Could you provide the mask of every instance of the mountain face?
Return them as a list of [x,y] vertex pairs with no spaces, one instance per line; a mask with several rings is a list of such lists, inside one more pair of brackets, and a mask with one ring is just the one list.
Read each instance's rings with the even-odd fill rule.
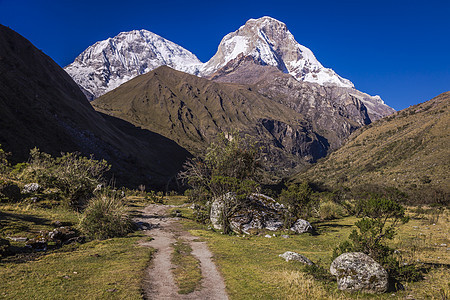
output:
[[76,58],[74,62],[64,68],[66,71],[82,88],[88,99],[92,100],[117,87],[123,83],[137,76],[148,72],[162,65],[166,65],[178,70],[193,74],[197,74],[202,64],[195,55],[180,46],[146,30],[136,30],[128,32],[123,32],[112,38],[106,40],[100,41],[89,47]]
[[378,192],[387,187],[394,187],[406,193],[411,201],[418,203],[435,203],[448,204],[450,193],[450,179],[447,174],[450,167],[450,107],[450,92],[446,92],[426,102],[408,108],[373,123],[356,131],[345,145],[305,172],[293,177],[297,181],[307,180],[323,184],[330,187],[347,187],[362,190],[368,186],[375,186]]
[[251,136],[263,149],[263,159],[269,170],[282,175],[290,174],[293,169],[299,169],[325,155],[329,147],[327,141],[315,131],[312,125],[305,120],[301,114],[254,91],[246,85],[219,83],[181,72],[162,66],[162,67],[133,79],[114,90],[91,102],[97,111],[123,119],[143,128],[147,128],[172,139],[196,155],[201,154],[219,133],[237,131]]
[[[346,98],[338,102],[327,88],[314,84],[299,82],[287,74],[282,73],[274,67],[261,66],[253,64],[244,69],[256,75],[248,78],[248,84],[241,84],[213,81],[177,71],[164,66],[134,79],[91,102],[95,109],[103,113],[126,120],[140,127],[149,129],[174,140],[194,154],[201,154],[220,132],[238,131],[251,136],[261,145],[265,163],[269,170],[284,176],[301,169],[339,147],[344,139],[352,132],[363,125],[370,123],[365,107],[358,99]],[[250,82],[256,78],[260,78],[258,82]]]
[[393,113],[393,109],[384,104],[379,96],[370,96],[355,89],[353,83],[341,77],[331,69],[323,67],[315,57],[311,50],[299,44],[287,28],[285,24],[270,17],[263,17],[258,19],[251,19],[236,31],[228,34],[222,40],[215,55],[206,63],[201,63],[192,53],[173,43],[157,35],[145,30],[126,32],[121,33],[117,36],[97,43],[91,46],[78,56],[74,62],[65,68],[82,89],[90,100],[94,99],[117,87],[121,84],[139,75],[154,69],[159,66],[166,65],[174,69],[188,73],[209,78],[214,76],[243,58],[249,57],[258,65],[277,68],[280,72],[288,74],[300,82],[314,83],[324,87],[334,87],[343,88],[342,93],[347,93],[364,104],[372,121]]
[[87,156],[93,153],[96,159],[106,159],[112,166],[118,183],[127,181],[129,185],[147,184],[147,186],[160,187],[165,185],[167,181],[174,177],[189,153],[174,142],[155,133],[140,129],[120,119],[97,113],[92,107],[71,77],[52,60],[36,48],[27,40],[9,28],[0,25],[0,143],[5,151],[12,153],[12,162],[27,161],[30,148],[37,147],[42,151],[56,155],[62,152],[80,152]]
[[252,57],[263,65],[275,66],[284,73],[288,73],[298,80],[303,81],[317,83],[324,86],[336,86],[353,88],[354,86],[352,82],[337,75],[333,70],[323,67],[315,57],[311,50],[299,44],[294,37],[289,31],[284,23],[269,17],[264,17],[257,19],[251,19],[248,21],[236,31],[228,34],[222,39],[217,52],[203,67],[202,74],[209,75],[225,66],[226,64],[240,55]]

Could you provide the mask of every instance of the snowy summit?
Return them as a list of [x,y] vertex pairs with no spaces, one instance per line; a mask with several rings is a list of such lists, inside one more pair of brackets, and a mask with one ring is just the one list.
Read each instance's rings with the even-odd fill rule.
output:
[[195,55],[182,47],[147,30],[136,30],[128,32],[123,32],[112,38],[106,40],[100,41],[89,47],[76,58],[74,62],[64,68],[65,70],[83,90],[89,99],[92,100],[119,86],[129,80],[137,76],[148,72],[162,65],[167,65],[177,70],[193,74],[197,74],[202,64]]
[[[202,63],[194,54],[178,45],[146,30],[136,30],[128,32],[123,32],[112,38],[95,43],[78,56],[73,63],[65,67],[66,71],[82,89],[90,100],[94,99],[117,87],[123,83],[137,76],[148,72],[162,65],[166,65],[174,69],[199,76],[207,77],[216,72],[238,57],[249,56],[262,65],[276,66],[280,71],[290,74],[299,81],[304,81],[325,86],[334,86],[355,90],[352,82],[339,76],[332,69],[326,68],[318,61],[310,49],[298,43],[284,23],[270,17],[263,17],[258,19],[250,19],[236,31],[228,34],[222,39],[217,52],[208,62]],[[375,105],[383,101],[365,94],[364,98],[370,98],[369,105]]]
[[339,76],[331,69],[323,67],[321,63],[315,57],[311,50],[297,42],[284,23],[267,16],[257,19],[250,19],[236,31],[228,34],[222,39],[217,52],[211,60],[206,63],[202,71],[203,74],[208,75],[223,67],[230,61],[236,58],[241,54],[244,56],[251,56],[262,64],[274,66],[286,73],[288,73],[300,81],[305,81],[319,84],[353,88],[354,86],[352,82]]

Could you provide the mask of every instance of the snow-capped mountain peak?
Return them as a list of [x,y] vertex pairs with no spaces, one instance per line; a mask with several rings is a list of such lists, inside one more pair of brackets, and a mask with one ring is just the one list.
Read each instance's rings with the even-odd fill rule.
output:
[[132,31],[119,33],[117,36],[100,41],[89,47],[78,56],[73,63],[64,68],[83,89],[88,98],[93,99],[100,96],[127,81],[137,76],[145,73],[162,65],[167,65],[178,70],[193,74],[197,74],[202,64],[195,55],[178,45],[158,35],[146,30],[134,30]]
[[323,85],[329,85],[352,88],[355,86],[350,81],[339,76],[331,69],[325,68],[316,58],[310,49],[298,43],[285,24],[273,18],[267,16],[257,19],[250,19],[236,31],[228,34],[222,39],[217,52],[211,60],[206,63],[202,70],[202,74],[209,75],[213,73],[241,54],[244,56],[251,56],[262,64],[271,65],[276,67],[282,71],[290,74],[298,80],[316,83]]

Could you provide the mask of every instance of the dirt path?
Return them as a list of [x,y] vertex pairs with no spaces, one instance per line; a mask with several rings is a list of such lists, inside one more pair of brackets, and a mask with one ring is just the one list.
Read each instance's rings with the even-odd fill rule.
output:
[[[141,244],[152,247],[157,250],[147,271],[146,277],[144,281],[144,291],[146,299],[228,299],[225,289],[224,281],[212,260],[212,255],[205,242],[199,242],[197,238],[182,230],[180,225],[177,222],[177,218],[172,218],[167,215],[167,210],[172,206],[152,204],[145,208],[142,216],[139,220],[150,224],[150,229],[143,231],[148,235],[155,239]],[[178,288],[174,281],[172,273],[171,254],[173,250],[171,245],[179,237],[188,242],[193,250],[191,254],[200,261],[202,277],[201,285],[201,289],[186,295],[182,295],[178,294]]]

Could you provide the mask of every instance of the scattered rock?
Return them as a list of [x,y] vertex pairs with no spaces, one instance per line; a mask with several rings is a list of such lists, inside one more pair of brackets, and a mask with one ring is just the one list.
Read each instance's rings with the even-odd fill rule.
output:
[[265,237],[268,238],[272,238],[272,236],[268,234],[266,234]]
[[290,230],[295,232],[298,233],[311,233],[313,232],[313,228],[309,222],[305,220],[301,219],[298,219],[290,229]]
[[22,193],[25,194],[29,194],[37,192],[41,189],[41,186],[37,183],[28,183],[30,184],[26,184],[22,190]]
[[151,229],[151,225],[150,224],[146,222],[139,221],[135,223],[136,226],[138,230],[147,230]]
[[382,293],[387,291],[388,287],[388,274],[383,267],[366,254],[358,252],[354,252],[352,253],[345,253],[336,258],[331,264],[330,269],[331,274],[337,276],[338,287],[340,290],[353,291],[362,291],[370,293]]
[[288,235],[281,235],[281,237],[286,239],[291,237]]
[[73,238],[76,237],[76,232],[74,231],[69,227],[58,227],[60,228],[56,228],[52,231],[48,232],[47,237],[51,240],[55,242],[61,243],[65,244],[66,243]]
[[63,225],[61,221],[57,220],[54,221],[50,224],[55,227],[61,227]]
[[9,237],[9,236],[6,238],[16,242],[25,242],[29,239],[26,237]]
[[287,251],[283,254],[278,255],[287,261],[285,262],[292,261],[290,260],[298,261],[305,264],[309,265],[313,265],[314,263],[310,260],[304,256],[295,252],[289,251]]

